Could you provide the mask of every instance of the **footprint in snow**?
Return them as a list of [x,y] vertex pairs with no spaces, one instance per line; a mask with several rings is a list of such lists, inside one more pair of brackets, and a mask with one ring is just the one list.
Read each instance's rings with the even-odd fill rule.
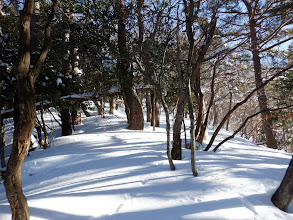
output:
[[141,184],[144,185],[150,180],[147,179],[145,179],[141,181]]

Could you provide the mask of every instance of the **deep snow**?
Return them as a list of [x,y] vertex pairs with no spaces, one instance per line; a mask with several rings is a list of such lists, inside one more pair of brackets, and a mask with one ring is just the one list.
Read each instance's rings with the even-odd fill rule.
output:
[[[174,161],[177,171],[170,171],[166,155],[166,135],[164,127],[164,119],[162,114],[161,121],[162,127],[153,131],[148,122],[144,131],[132,131],[126,129],[126,119],[122,111],[116,111],[114,116],[107,115],[103,118],[99,116],[83,117],[83,124],[77,127],[72,136],[61,137],[61,130],[51,122],[51,117],[47,114],[47,121],[49,126],[57,129],[50,134],[51,146],[48,150],[38,150],[31,152],[25,161],[23,168],[23,188],[28,200],[32,220],[43,219],[58,220],[66,219],[70,220],[97,219],[138,220],[201,219],[262,220],[293,219],[293,204],[291,203],[288,213],[283,212],[273,206],[270,200],[273,193],[280,184],[291,158],[290,154],[262,147],[239,137],[233,139],[222,146],[217,153],[197,150],[197,165],[199,173],[199,177],[193,177],[190,164],[190,150],[183,149],[183,161]],[[0,220],[11,219],[10,208],[6,198],[3,184],[0,184]],[[7,141],[11,147],[12,128],[9,120],[6,124],[6,135]],[[217,138],[215,144],[231,133],[222,131]],[[9,151],[9,145],[6,149],[8,155]]]

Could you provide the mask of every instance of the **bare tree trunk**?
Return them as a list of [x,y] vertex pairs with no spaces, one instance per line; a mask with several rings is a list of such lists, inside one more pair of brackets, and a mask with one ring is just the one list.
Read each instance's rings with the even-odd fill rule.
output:
[[191,93],[191,89],[190,80],[189,78],[188,87],[188,106],[190,117],[190,133],[191,141],[190,145],[191,149],[191,165],[193,176],[197,176],[198,174],[197,168],[196,165],[196,154],[195,137],[195,123],[193,109]]
[[103,98],[98,98],[100,99],[95,100],[95,104],[97,108],[98,112],[98,115],[102,115],[100,116],[104,115],[104,105]]
[[217,126],[218,122],[218,111],[216,106],[216,102],[214,102],[213,105],[212,109],[213,107],[213,127]]
[[146,94],[146,102],[147,116],[147,122],[151,122],[151,109],[152,111],[151,99],[149,91],[147,91]]
[[40,4],[38,0],[36,0],[34,1],[34,5],[33,14],[31,20],[31,42],[34,42],[31,45],[31,51],[37,51],[38,47],[38,43],[39,41],[38,39],[40,31],[39,16],[40,18]]
[[[0,130],[1,128],[0,133],[1,131],[0,136],[0,148],[1,162],[1,166],[2,168],[6,167],[5,156],[5,138],[4,134],[5,136],[4,131],[3,120],[0,114]],[[1,113],[1,109],[0,107],[0,111]]]
[[6,195],[10,204],[13,220],[24,220],[30,218],[27,201],[22,189],[22,165],[28,153],[31,140],[31,136],[36,120],[36,106],[34,84],[36,79],[40,72],[47,55],[49,51],[50,43],[51,24],[57,9],[57,0],[53,0],[52,9],[47,22],[45,30],[43,45],[39,58],[34,67],[34,69],[30,69],[31,56],[30,51],[30,25],[32,14],[33,14],[34,0],[26,0],[24,3],[20,19],[20,39],[17,60],[13,68],[13,72],[17,80],[17,93],[16,95],[17,99],[16,107],[17,107],[15,128],[13,136],[13,142],[11,154],[7,165],[6,176],[4,184],[6,192]]
[[126,44],[126,14],[124,0],[116,0],[117,7],[118,11],[117,10],[118,26],[118,40],[119,54],[120,56],[118,62],[118,68],[120,73],[121,87],[122,91],[126,108],[126,112],[128,116],[128,129],[135,130],[143,130],[144,126],[144,118],[140,102],[136,93],[134,86],[133,80],[133,76],[130,63],[128,59],[127,60],[128,54]]
[[5,156],[5,149],[4,151],[5,143],[5,139],[3,120],[3,116],[2,118],[1,112],[3,107],[2,106],[2,72],[0,72],[0,150],[1,162],[1,166],[2,168],[6,167]]
[[[218,61],[216,61],[213,67],[212,81],[211,84],[211,96],[208,108],[206,111],[206,114],[204,124],[203,122],[203,127],[199,136],[199,143],[200,143],[204,142],[202,141],[208,138],[207,129],[209,116],[212,106],[214,107],[214,119],[213,123],[215,123],[215,121],[217,118],[217,113],[215,105],[215,100],[214,102],[215,95],[214,86],[215,82],[215,78],[217,70],[217,65]],[[204,112],[205,110],[205,104],[204,107]]]
[[[245,0],[243,0],[247,8],[249,16],[250,37],[252,54],[253,56],[254,71],[255,75],[255,81],[256,87],[259,87],[262,83],[262,69],[258,46],[256,28],[257,24],[253,14],[252,4]],[[264,132],[266,137],[267,145],[270,148],[278,149],[276,138],[275,140],[275,134],[273,130],[273,126],[270,112],[265,112],[261,114],[263,125]],[[261,87],[257,92],[258,101],[260,110],[262,111],[268,108],[267,97],[265,93],[265,89]]]
[[110,104],[109,114],[112,115],[114,114],[115,103],[115,99],[114,95],[111,95],[110,97],[109,106]]
[[62,128],[62,136],[72,135],[72,127],[71,120],[72,122],[69,109],[62,109],[60,112],[61,116]]
[[18,116],[18,121],[14,130],[12,151],[7,165],[5,184],[6,194],[11,207],[12,215],[12,219],[29,219],[29,210],[26,198],[23,192],[22,187],[22,178],[21,171],[22,165],[27,155],[30,146],[31,136],[35,123],[36,114],[35,99],[35,93],[34,88],[32,85],[31,78],[23,78],[17,80],[18,94],[18,105],[19,109]]
[[159,127],[160,125],[160,116],[159,105],[158,101],[156,97],[156,91],[153,91],[151,94],[151,100],[152,100],[151,102],[153,103],[152,108],[152,117],[151,124],[153,127],[155,123],[155,127]]
[[200,131],[197,139],[198,143],[202,144],[204,140],[206,140],[208,137],[208,128],[207,130],[208,125],[209,115],[209,111],[206,110],[206,106],[203,98],[202,103],[202,108],[201,113],[202,111],[202,115],[201,122],[202,120],[200,127]]
[[[232,99],[233,95],[232,91],[230,91],[229,102],[229,107],[228,111],[230,111],[232,107]],[[227,120],[226,125],[226,129],[228,132],[229,128],[230,116]]]
[[138,41],[139,51],[140,58],[142,58],[142,45],[143,41],[144,27],[143,16],[142,9],[144,4],[144,0],[137,0],[137,9],[138,19],[139,33],[139,37]]
[[169,109],[167,103],[165,101],[164,97],[162,93],[161,88],[158,87],[160,86],[156,86],[159,93],[160,97],[164,110],[166,117],[166,123],[167,141],[167,154],[168,160],[171,170],[175,170],[176,168],[173,162],[171,152],[171,129],[169,115]]
[[48,133],[47,134],[46,124],[44,118],[44,112],[43,103],[41,100],[41,116],[42,124],[42,128],[44,135],[44,149],[45,149],[49,148]]
[[184,90],[182,89],[179,90],[179,95],[177,103],[177,107],[176,111],[175,120],[173,127],[173,140],[172,155],[172,159],[177,160],[182,160],[182,149],[181,130],[182,124],[184,117],[184,109],[186,102],[186,95]]
[[284,211],[286,211],[293,198],[293,180],[292,182],[293,176],[293,155],[289,165],[289,166],[282,181],[280,185],[276,191],[273,195],[271,200],[275,206]]
[[72,121],[72,125],[81,125],[82,122],[81,117],[81,111],[79,110],[73,110],[71,113]]
[[82,110],[86,116],[87,117],[91,117],[90,113],[87,111],[86,107],[82,107]]
[[36,122],[35,127],[37,131],[37,139],[40,146],[43,146],[42,134],[42,130],[39,120],[37,120],[37,124]]
[[186,127],[185,120],[183,120],[183,125],[184,133],[185,147],[186,149],[190,149],[190,146],[187,141],[187,134],[186,130],[187,132]]

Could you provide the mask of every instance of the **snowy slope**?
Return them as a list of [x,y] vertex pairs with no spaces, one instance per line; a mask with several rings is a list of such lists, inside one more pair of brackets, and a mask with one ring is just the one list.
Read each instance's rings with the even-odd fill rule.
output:
[[[126,120],[124,114],[117,111],[114,116],[83,118],[83,125],[77,126],[73,136],[60,137],[60,129],[51,134],[51,148],[32,152],[27,158],[23,167],[23,187],[28,200],[32,220],[43,219],[58,220],[66,219],[70,220],[97,219],[138,220],[143,219],[152,220],[203,219],[210,220],[215,219],[248,220],[252,219],[261,220],[293,219],[293,203],[290,207],[288,214],[279,210],[272,205],[270,198],[282,179],[290,161],[291,155],[286,153],[265,148],[238,137],[224,144],[217,153],[197,151],[197,164],[199,172],[199,177],[193,177],[190,165],[190,150],[183,149],[183,161],[175,161],[176,171],[171,171],[166,158],[165,145],[166,138],[163,116],[161,120],[162,128],[157,128],[154,133],[148,122],[144,131],[131,131],[126,129]],[[0,184],[0,219],[10,219],[10,209],[6,198],[3,184]],[[223,131],[216,141],[220,141],[229,134]],[[8,136],[12,133],[8,123],[6,127]]]

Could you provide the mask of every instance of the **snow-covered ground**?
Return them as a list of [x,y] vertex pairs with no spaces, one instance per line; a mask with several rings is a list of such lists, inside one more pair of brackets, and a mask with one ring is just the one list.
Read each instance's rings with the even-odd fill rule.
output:
[[[144,131],[132,131],[126,129],[126,120],[123,111],[116,111],[114,116],[105,115],[106,117],[95,116],[88,118],[83,117],[83,124],[77,127],[72,136],[60,137],[61,131],[56,125],[52,125],[50,116],[47,116],[48,125],[57,129],[50,134],[51,146],[48,150],[37,150],[30,153],[23,166],[23,188],[28,200],[32,220],[42,219],[59,220],[107,219],[118,220],[168,220],[189,219],[210,220],[214,219],[249,220],[286,220],[293,219],[293,204],[291,203],[288,213],[283,212],[273,206],[270,200],[273,193],[280,184],[291,158],[290,154],[258,146],[251,142],[238,137],[224,144],[217,153],[197,151],[197,165],[199,173],[199,177],[193,177],[190,164],[190,150],[183,149],[183,161],[175,161],[176,171],[170,170],[166,156],[166,135],[164,127],[164,116],[161,117],[162,128],[156,128],[155,133],[147,122]],[[10,208],[6,198],[3,184],[0,184],[0,220],[11,219]],[[7,121],[6,126],[6,134],[7,142],[11,144],[12,122]],[[229,132],[221,132],[215,143],[227,136]],[[5,149],[9,152],[9,146]]]

